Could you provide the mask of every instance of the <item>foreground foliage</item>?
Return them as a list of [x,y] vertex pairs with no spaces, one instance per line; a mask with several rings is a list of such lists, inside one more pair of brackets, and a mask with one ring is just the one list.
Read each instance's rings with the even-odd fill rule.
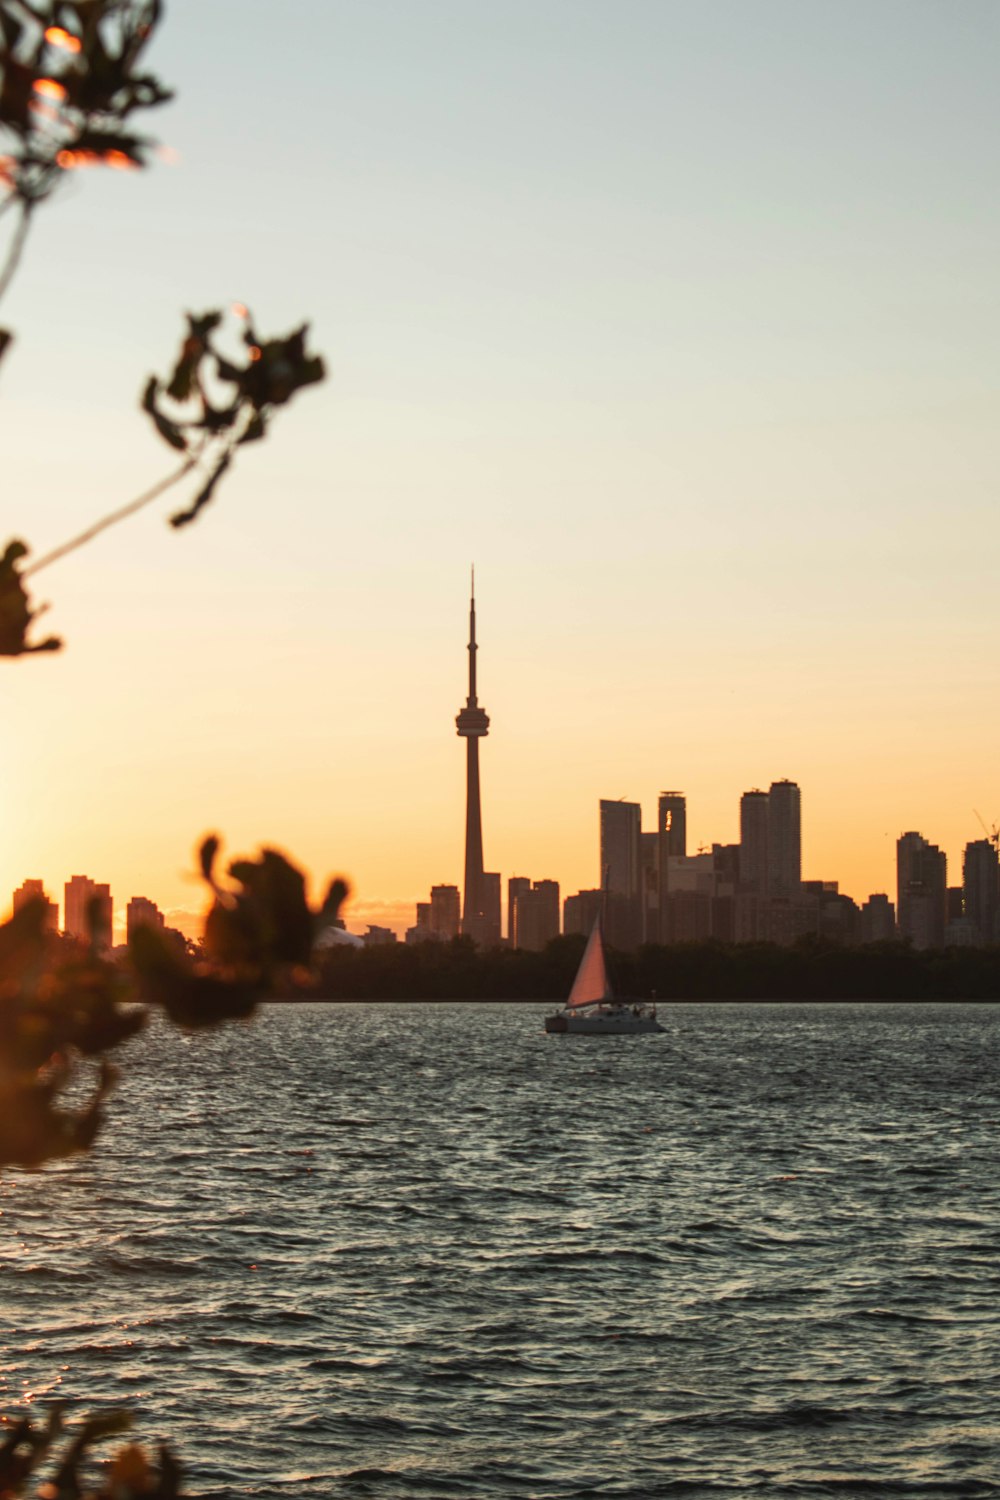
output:
[[[36,1169],[90,1147],[102,1126],[104,1103],[118,1076],[110,1054],[144,1027],[150,1005],[184,1028],[215,1026],[250,1015],[261,999],[308,982],[315,931],[333,921],[347,887],[334,880],[319,911],[309,909],[302,874],[274,849],[231,863],[225,877],[217,874],[218,839],[203,842],[199,862],[212,897],[202,944],[191,954],[155,928],[142,928],[130,942],[127,962],[114,961],[99,946],[95,910],[90,941],[66,939],[46,930],[46,902],[27,902],[0,930],[0,1168]],[[0,267],[0,300],[18,270],[35,213],[73,173],[92,167],[140,170],[157,151],[156,141],[135,129],[134,117],[172,96],[143,60],[162,17],[161,0],[0,0],[0,227],[10,232]],[[240,336],[221,344],[222,311],[189,316],[179,354],[167,378],[148,377],[139,402],[159,435],[180,459],[179,465],[136,498],[103,516],[35,562],[20,537],[0,548],[0,657],[28,657],[61,649],[59,637],[35,635],[41,608],[30,599],[25,580],[189,479],[193,496],[170,520],[175,528],[187,526],[211,500],[240,447],[265,438],[275,412],[300,390],[325,378],[323,361],[308,350],[306,324],[283,336],[261,337],[246,308],[239,306]],[[46,1500],[173,1500],[181,1492],[178,1465],[165,1447],[155,1461],[135,1443],[119,1449],[94,1485],[83,1473],[93,1444],[129,1429],[127,1412],[91,1418],[63,1445],[62,1409],[54,1408],[44,1423],[21,1417],[0,1423],[0,1500],[32,1492]],[[13,333],[0,327],[0,360],[7,375]],[[42,1465],[55,1465],[50,1478],[38,1485]]]
[[[11,213],[16,224],[0,272],[0,299],[6,292],[19,264],[35,212],[71,174],[90,166],[137,169],[147,166],[157,142],[135,131],[132,115],[173,97],[156,75],[141,68],[141,60],[163,15],[160,0],[0,0],[0,218]],[[63,643],[55,635],[29,641],[29,631],[42,610],[30,603],[24,580],[138,511],[190,475],[196,483],[192,499],[170,519],[174,528],[189,524],[212,499],[240,446],[265,439],[276,408],[286,405],[299,390],[325,378],[323,359],[307,350],[307,324],[284,335],[261,337],[245,306],[233,309],[244,325],[234,348],[218,345],[224,315],[219,309],[187,317],[187,329],[171,374],[165,380],[150,375],[143,389],[140,405],[168,446],[184,456],[180,465],[139,496],[102,517],[40,559],[26,566],[30,548],[20,537],[9,542],[0,558],[0,657],[57,651]],[[14,334],[0,327],[0,361],[8,353]]]
[[[250,1016],[261,1001],[276,993],[294,993],[316,981],[311,966],[315,935],[334,921],[348,889],[342,880],[334,879],[319,910],[309,908],[303,874],[278,851],[264,849],[257,859],[233,860],[224,879],[216,871],[219,841],[213,836],[204,841],[199,853],[202,875],[212,894],[201,943],[194,954],[180,949],[166,932],[142,926],[131,937],[125,963],[102,952],[94,935],[88,943],[45,931],[46,904],[41,898],[26,902],[0,930],[0,1165],[30,1169],[89,1148],[101,1127],[103,1103],[118,1077],[109,1055],[146,1025],[148,1005],[158,1007],[177,1027],[199,1029]],[[68,1089],[75,1098],[90,1084],[85,1103],[65,1103]]]
[[180,1469],[168,1447],[161,1445],[154,1461],[139,1444],[131,1443],[121,1447],[93,1484],[89,1473],[94,1445],[107,1438],[117,1436],[131,1430],[130,1414],[117,1412],[84,1421],[75,1436],[68,1437],[63,1447],[57,1446],[64,1435],[63,1410],[59,1404],[52,1407],[45,1423],[33,1422],[28,1416],[8,1421],[0,1446],[0,1495],[7,1499],[27,1495],[42,1465],[51,1459],[56,1462],[51,1477],[33,1488],[39,1500],[162,1500],[176,1500],[180,1495]]
[[[224,877],[216,871],[219,843],[214,836],[204,841],[199,852],[201,871],[212,895],[201,944],[192,953],[179,948],[166,932],[143,926],[132,935],[125,962],[101,952],[95,935],[100,910],[94,905],[91,941],[66,938],[46,930],[46,901],[30,900],[0,930],[0,1167],[31,1169],[90,1148],[103,1124],[105,1101],[119,1075],[109,1055],[146,1025],[150,1007],[157,1007],[173,1024],[191,1031],[249,1017],[261,1001],[276,993],[295,993],[315,980],[311,966],[315,936],[335,920],[347,889],[344,881],[334,879],[319,910],[309,908],[303,874],[279,852],[265,848],[256,859],[234,859]],[[85,1487],[79,1473],[93,1443],[126,1430],[132,1418],[124,1411],[90,1419],[59,1456],[55,1451],[62,1429],[61,1411],[54,1409],[46,1423],[7,1419],[0,1440],[0,1498],[20,1497],[41,1464],[57,1455],[55,1476],[35,1491],[44,1500],[172,1500],[180,1494],[178,1464],[165,1447],[155,1462],[137,1445],[127,1445],[114,1456],[99,1487]]]

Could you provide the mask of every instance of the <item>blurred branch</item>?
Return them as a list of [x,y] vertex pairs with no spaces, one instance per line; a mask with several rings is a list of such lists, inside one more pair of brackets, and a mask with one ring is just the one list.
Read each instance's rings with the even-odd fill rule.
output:
[[58,546],[29,566],[21,569],[21,577],[26,578],[32,576],[65,556],[81,547],[104,531],[133,515],[155,500],[183,478],[196,466],[197,458],[190,457],[174,471],[135,499],[97,521],[71,540]]
[[[30,645],[26,634],[42,609],[32,608],[23,582],[147,506],[193,471],[201,470],[202,482],[189,505],[169,518],[174,529],[191,524],[212,499],[241,446],[266,438],[275,408],[286,405],[300,389],[325,379],[324,360],[306,350],[307,324],[284,336],[260,339],[247,310],[240,305],[236,312],[243,324],[243,359],[220,348],[215,337],[224,319],[221,310],[187,318],[188,328],[169,378],[148,377],[140,404],[167,445],[186,456],[179,467],[125,505],[105,515],[25,568],[19,565],[29,552],[23,541],[11,541],[0,561],[0,656],[16,656],[59,649],[61,642],[55,637]],[[4,346],[0,330],[0,355]]]
[[8,249],[6,260],[0,273],[0,300],[4,296],[18,267],[30,228],[33,205],[28,201],[21,201],[20,205],[21,211],[20,218]]

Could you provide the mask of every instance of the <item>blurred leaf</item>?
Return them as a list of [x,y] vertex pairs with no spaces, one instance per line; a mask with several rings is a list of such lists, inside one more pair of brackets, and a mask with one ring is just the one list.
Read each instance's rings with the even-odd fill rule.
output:
[[39,609],[32,610],[17,564],[28,555],[28,547],[19,540],[12,540],[0,560],[0,656],[18,656],[32,653],[59,650],[62,645],[61,639],[53,636],[32,644],[27,643],[27,634],[33,622],[43,611]]
[[169,941],[160,929],[149,926],[139,926],[129,939],[129,957],[137,978],[141,995],[148,1003],[161,1007],[174,1024],[190,1029],[216,1026],[227,1020],[244,1019],[253,1013],[262,994],[253,971],[223,975],[213,972],[210,966],[196,963]]
[[151,417],[160,435],[174,448],[180,451],[187,451],[188,443],[179,427],[162,413],[158,407],[156,398],[159,390],[159,382],[152,375],[145,386],[141,402],[142,409]]
[[[260,342],[248,313],[237,309],[244,323],[242,338],[248,355],[244,366],[215,347],[214,339],[223,322],[222,312],[214,310],[198,315],[187,314],[187,331],[169,379],[163,384],[155,375],[149,378],[142,396],[142,409],[151,417],[160,435],[176,449],[187,451],[208,466],[208,476],[190,504],[169,518],[175,529],[190,524],[215,495],[216,489],[231,465],[234,447],[259,441],[266,436],[273,407],[286,403],[298,389],[325,378],[322,358],[305,353],[306,324],[286,337]],[[212,377],[236,388],[231,402],[215,405],[206,389],[205,360],[215,369]],[[165,410],[160,399],[161,395],[177,409]]]
[[340,910],[349,893],[349,888],[346,881],[338,877],[331,881],[318,916],[319,930],[330,926],[338,919]]
[[95,1089],[88,1104],[78,1109],[60,1108],[57,1102],[58,1089],[67,1081],[66,1071],[55,1070],[50,1078],[0,1079],[0,1164],[32,1169],[51,1161],[87,1150],[92,1145],[101,1123],[103,1101],[118,1077],[110,1064],[104,1063]]
[[193,521],[204,506],[210,502],[216,487],[232,462],[232,455],[230,451],[225,451],[207,480],[187,510],[177,513],[170,518],[170,524],[175,528],[183,526]]
[[116,130],[93,127],[80,131],[74,139],[72,151],[91,152],[99,159],[106,159],[118,153],[137,166],[145,165],[146,158],[145,154],[153,143],[147,138]]
[[199,863],[203,879],[214,888],[214,866],[220,846],[220,841],[217,835],[209,835],[202,842],[199,849]]

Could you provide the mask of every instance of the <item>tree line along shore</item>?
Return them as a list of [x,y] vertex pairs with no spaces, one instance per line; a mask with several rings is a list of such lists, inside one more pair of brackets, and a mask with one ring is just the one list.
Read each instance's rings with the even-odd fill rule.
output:
[[[1000,948],[917,951],[900,943],[848,948],[805,941],[791,948],[764,943],[728,945],[712,942],[644,947],[635,953],[610,955],[615,994],[669,1001],[867,1001],[989,1001],[1000,999]],[[541,952],[505,949],[479,950],[467,939],[411,945],[393,944],[363,948],[335,947],[322,956],[314,983],[293,998],[335,1001],[358,1000],[486,1000],[561,1001],[567,996],[583,950],[584,938],[570,936],[557,938]]]

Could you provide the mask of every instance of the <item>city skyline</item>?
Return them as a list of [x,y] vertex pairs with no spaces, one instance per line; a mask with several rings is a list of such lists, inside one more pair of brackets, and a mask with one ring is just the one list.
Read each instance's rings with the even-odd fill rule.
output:
[[[478,742],[489,733],[490,719],[478,702],[475,572],[472,568],[469,604],[468,689],[465,706],[455,719],[457,735],[466,741],[463,883],[432,885],[430,903],[417,896],[396,898],[392,903],[357,897],[345,907],[348,929],[360,935],[369,929],[403,938],[416,921],[439,935],[465,933],[486,948],[516,932],[514,890],[524,890],[526,919],[532,932],[552,933],[551,891],[559,910],[567,898],[584,900],[606,884],[613,894],[657,907],[656,934],[668,934],[666,866],[670,855],[687,855],[688,799],[682,791],[659,792],[655,827],[643,830],[641,804],[624,797],[598,799],[597,873],[593,882],[572,890],[572,882],[511,872],[484,871],[482,797]],[[722,849],[740,849],[740,879],[779,897],[793,895],[803,882],[801,788],[785,776],[771,783],[769,792],[754,787],[740,793],[737,842],[700,839],[694,848],[699,855]],[[927,932],[940,942],[948,919],[943,904],[938,914],[911,920],[902,894],[905,856],[899,845],[910,839],[946,864],[947,855],[916,831],[896,836],[893,882],[849,894],[832,870],[805,883],[832,883],[860,907],[865,899],[885,897],[898,903],[900,931],[927,946]],[[65,886],[64,925],[67,932],[83,934],[86,899],[98,893],[108,905],[104,921],[109,941],[124,941],[129,919],[126,907],[112,908],[110,886],[75,874]],[[143,903],[187,936],[198,937],[204,906],[160,907],[146,896],[133,896],[128,904]],[[963,844],[963,863],[976,845],[995,849],[1000,843],[1000,825],[988,828],[978,811],[972,810],[985,838]],[[646,919],[634,914],[616,934],[626,947],[648,937]],[[12,897],[14,910],[21,896],[47,892],[45,879],[29,875]],[[653,897],[646,891],[652,860],[660,881]],[[980,893],[977,910],[983,910],[991,898]],[[743,936],[764,936],[753,923]],[[458,905],[451,916],[451,892],[457,892]],[[79,881],[81,895],[70,894]],[[545,907],[544,919],[534,912]]]
[[[917,949],[992,945],[1000,940],[1000,830],[964,846],[960,884],[949,883],[946,854],[914,830],[897,838],[895,901],[885,892],[871,892],[862,904],[840,891],[837,879],[789,881],[788,870],[798,855],[797,839],[787,837],[787,805],[792,799],[798,822],[801,789],[786,780],[772,784],[769,794],[752,789],[740,802],[754,811],[744,822],[741,842],[688,853],[675,821],[684,822],[684,795],[675,791],[659,795],[657,831],[641,831],[641,807],[622,801],[599,803],[599,844],[603,885],[563,894],[558,880],[508,875],[503,935],[498,921],[482,929],[468,920],[460,886],[442,883],[431,887],[429,901],[414,903],[415,923],[404,932],[369,922],[363,935],[368,942],[446,940],[467,934],[483,949],[503,945],[539,951],[560,932],[586,934],[601,910],[610,944],[624,948],[705,940],[790,943],[811,933],[847,944],[905,940]],[[110,947],[142,925],[168,926],[164,913],[146,896],[132,896],[115,923],[111,889],[87,876],[75,875],[64,884],[63,918],[41,879],[29,877],[12,893],[13,912],[32,899],[45,901],[47,928]],[[760,798],[767,797],[766,854],[760,859]],[[493,876],[499,903],[500,875]],[[669,805],[675,822],[663,815]],[[779,839],[769,837],[774,823]]]
[[740,794],[788,776],[804,788],[803,874],[835,873],[851,894],[892,889],[897,835],[918,828],[957,865],[966,842],[1000,817],[1000,706],[991,692],[1000,609],[995,587],[998,207],[995,57],[1000,10],[973,0],[954,10],[913,0],[817,7],[777,0],[699,7],[662,1],[450,7],[448,26],[427,25],[416,7],[302,1],[281,30],[299,85],[297,113],[247,127],[246,76],[274,68],[276,42],[262,14],[224,0],[171,13],[149,62],[178,93],[154,128],[180,159],[142,174],[84,173],[40,215],[3,315],[18,337],[3,361],[4,462],[11,526],[37,557],[161,477],[164,457],[137,404],[146,377],[172,358],[183,310],[245,302],[268,329],[308,320],[331,375],[234,474],[196,527],[173,534],[155,507],[38,576],[37,595],[63,656],[13,663],[4,671],[0,890],[37,876],[56,889],[78,868],[194,921],[202,901],[193,849],[213,829],[232,855],[273,843],[310,873],[314,897],[335,871],[352,878],[351,922],[404,922],[430,881],[463,882],[464,792],[451,720],[466,688],[454,645],[470,559],[478,559],[493,722],[483,770],[489,869],[557,874],[565,890],[594,883],[594,807],[623,795],[651,809],[665,785],[687,790],[690,846],[737,840]]
[[[623,798],[598,800],[598,869],[595,883],[572,892],[557,879],[485,871],[479,741],[489,735],[490,719],[478,702],[475,572],[472,568],[469,602],[468,689],[465,705],[455,719],[457,735],[466,741],[464,879],[460,886],[441,881],[430,887],[430,900],[401,900],[402,915],[375,903],[347,929],[372,939],[469,936],[482,948],[500,945],[539,947],[561,931],[586,931],[596,912],[599,892],[612,943],[630,949],[645,941],[668,942],[720,936],[724,941],[793,940],[796,924],[786,911],[776,926],[755,909],[740,912],[738,890],[786,905],[808,888],[826,891],[862,909],[862,900],[843,891],[835,873],[803,880],[801,788],[787,777],[772,782],[768,791],[753,787],[740,794],[738,842],[687,845],[688,806],[685,792],[660,791],[654,828],[643,829],[642,804]],[[1000,935],[1000,886],[996,877],[1000,825],[990,830],[976,812],[985,838],[967,841],[963,850],[964,903],[951,911],[946,854],[915,830],[899,834],[895,847],[895,906],[887,888],[867,891],[863,912],[884,901],[900,934],[919,947],[942,946],[947,928],[955,942],[968,938],[948,922],[970,916],[972,932]],[[109,884],[74,874],[64,885],[63,931],[82,938],[89,930],[88,906],[98,899],[100,940],[110,947],[144,920],[166,925],[166,916],[148,896],[132,896],[116,918]],[[724,890],[738,904],[719,921],[691,904],[708,893],[709,878],[713,896]],[[43,879],[27,876],[11,898],[13,911],[28,897],[49,896]],[[185,936],[198,936],[201,912],[185,909],[168,913]],[[59,904],[49,900],[49,926],[58,925]],[[887,936],[886,922],[872,917],[879,933]]]

